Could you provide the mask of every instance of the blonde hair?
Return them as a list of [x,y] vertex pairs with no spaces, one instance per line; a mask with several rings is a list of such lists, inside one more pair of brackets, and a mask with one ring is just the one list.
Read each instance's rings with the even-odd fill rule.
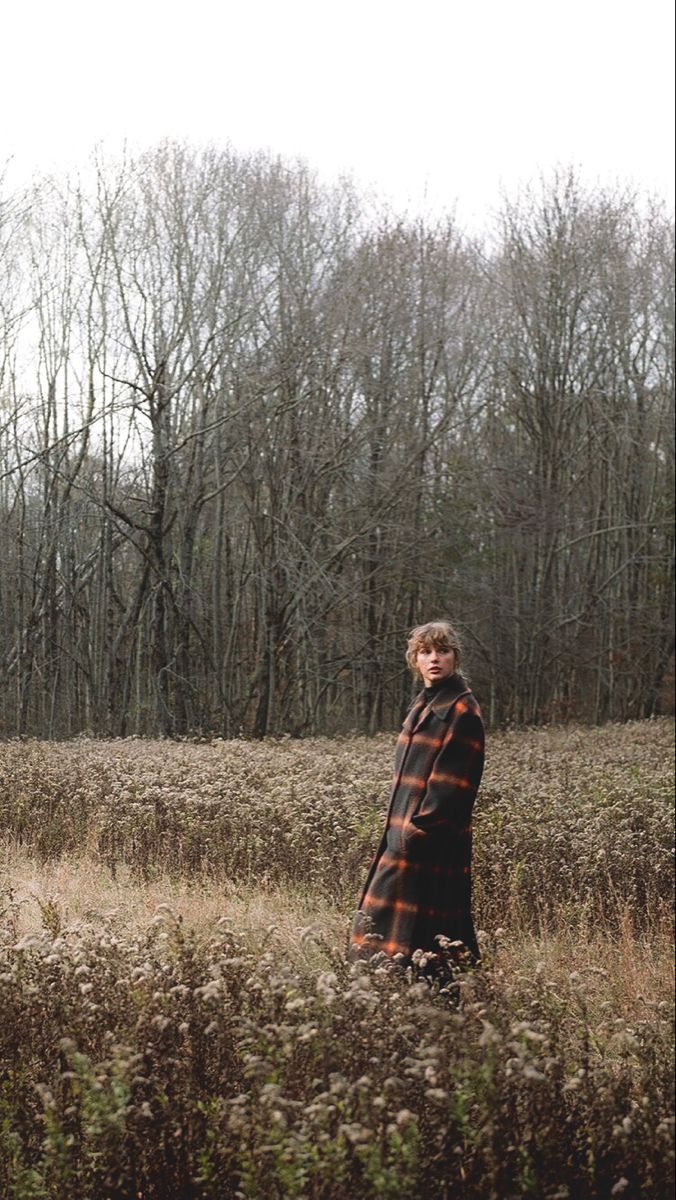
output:
[[453,651],[454,657],[453,672],[457,671],[460,663],[461,646],[458,634],[450,622],[443,620],[437,620],[414,627],[409,634],[407,644],[406,661],[415,677],[420,674],[416,664],[416,658],[419,651],[423,650],[428,651],[431,647],[445,651]]

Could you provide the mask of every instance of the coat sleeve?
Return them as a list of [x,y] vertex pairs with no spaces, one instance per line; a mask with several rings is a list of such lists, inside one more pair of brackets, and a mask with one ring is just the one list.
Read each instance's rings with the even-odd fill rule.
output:
[[461,711],[455,710],[441,748],[434,761],[421,802],[404,830],[403,850],[412,857],[425,856],[429,849],[438,849],[440,841],[447,843],[457,835],[467,832],[471,823],[472,809],[482,775],[484,762],[484,727],[479,711],[464,705]]

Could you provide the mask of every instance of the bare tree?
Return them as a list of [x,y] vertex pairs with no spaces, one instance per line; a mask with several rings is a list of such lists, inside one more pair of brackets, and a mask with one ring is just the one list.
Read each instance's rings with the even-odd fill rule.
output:
[[452,615],[465,632],[471,674],[491,721],[620,718],[659,712],[673,656],[673,230],[666,213],[627,194],[588,192],[567,172],[506,204],[491,248],[463,238],[450,219],[427,225],[387,215],[367,220],[352,186],[322,187],[303,164],[168,143],[136,157],[94,163],[93,182],[40,180],[29,193],[0,202],[0,661],[2,730],[68,735],[83,729],[109,734],[214,731],[263,735],[390,727],[410,696],[400,650],[407,628],[430,615]]

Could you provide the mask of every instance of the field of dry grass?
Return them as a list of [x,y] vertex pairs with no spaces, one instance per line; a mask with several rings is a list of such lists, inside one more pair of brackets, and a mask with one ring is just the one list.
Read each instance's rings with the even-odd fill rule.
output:
[[350,915],[383,818],[392,750],[392,738],[202,744],[141,741],[0,744],[1,900],[0,1000],[5,1018],[0,1035],[0,1194],[15,1198],[301,1198],[540,1197],[545,1200],[670,1196],[673,1178],[673,935],[673,722],[662,720],[619,726],[514,731],[492,736],[475,821],[475,915],[485,966],[461,978],[453,996],[384,969],[346,965],[344,950]]

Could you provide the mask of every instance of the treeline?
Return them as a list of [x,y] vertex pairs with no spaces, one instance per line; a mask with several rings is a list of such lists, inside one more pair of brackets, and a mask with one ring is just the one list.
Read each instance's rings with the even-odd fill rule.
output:
[[589,192],[567,173],[505,204],[490,241],[471,241],[448,218],[431,224],[367,211],[352,186],[321,187],[306,167],[259,156],[168,143],[124,162],[96,161],[85,180],[40,180],[24,194],[6,192],[0,208],[0,734],[291,734],[391,728],[411,694],[402,649],[410,625],[449,614],[464,633],[466,668],[491,723],[648,716],[667,706],[673,647],[674,333],[672,221],[659,205],[619,192]]

